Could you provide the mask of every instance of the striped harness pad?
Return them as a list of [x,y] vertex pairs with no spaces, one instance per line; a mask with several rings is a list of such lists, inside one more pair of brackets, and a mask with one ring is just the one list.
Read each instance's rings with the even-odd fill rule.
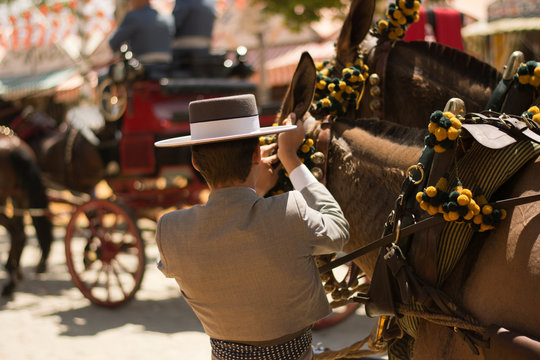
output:
[[[488,201],[497,189],[507,181],[528,162],[534,159],[540,155],[540,144],[524,140],[512,144],[501,149],[490,149],[474,141],[471,147],[457,163],[457,171],[462,184],[470,189],[481,188]],[[473,230],[467,224],[452,222],[446,222],[437,243],[437,270],[438,282],[437,286],[441,286],[448,277],[467,248],[474,234]],[[414,339],[418,329],[418,318],[406,315],[397,320],[403,330]],[[406,350],[410,350],[409,346],[399,341],[394,341],[389,352],[389,359],[397,359],[405,355]],[[454,180],[449,182],[449,189],[456,185],[456,168],[453,168],[449,178]],[[424,310],[420,304],[411,304],[417,310]]]
[[312,339],[312,334],[311,329],[301,335],[289,341],[278,345],[262,346],[251,345],[238,343],[215,339],[211,338],[212,355],[219,360],[297,360],[308,350],[311,345]]

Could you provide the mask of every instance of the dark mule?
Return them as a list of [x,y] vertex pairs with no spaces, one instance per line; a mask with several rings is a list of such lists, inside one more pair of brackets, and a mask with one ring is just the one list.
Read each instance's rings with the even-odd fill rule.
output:
[[[517,332],[507,332],[507,338],[535,344],[534,338],[540,338],[540,312],[535,301],[540,295],[540,222],[540,201],[509,209],[506,219],[493,230],[478,236],[486,242],[472,241],[477,250],[462,257],[453,275],[448,276],[443,288],[459,305],[486,327],[496,323],[493,329],[506,328]],[[383,120],[363,119],[352,120],[338,119],[332,125],[328,148],[326,176],[327,186],[341,206],[351,225],[351,238],[345,249],[347,253],[365,245],[381,236],[384,224],[394,206],[409,167],[417,163],[422,150],[425,130],[408,127]],[[459,333],[451,329],[420,321],[411,357],[415,359],[445,359],[494,358],[493,353],[506,351],[498,347],[502,337],[493,337],[490,350],[480,346],[480,355],[476,357]],[[281,112],[286,114],[310,101],[313,95],[313,63],[309,57],[303,56]],[[540,169],[539,158],[528,164],[493,197],[509,197],[540,193],[540,183],[536,180]],[[377,252],[371,252],[355,261],[369,277],[373,274]],[[306,121],[307,134],[315,139],[321,131],[319,122]],[[513,353],[514,357],[526,358],[533,353],[528,351],[527,355]],[[429,117],[423,119],[426,128]],[[302,78],[301,72],[306,72],[306,79]],[[418,254],[427,249],[417,249]]]
[[[17,284],[22,278],[20,267],[20,260],[26,241],[26,235],[24,229],[24,214],[29,208],[38,241],[41,248],[41,258],[36,269],[37,272],[44,272],[52,241],[52,225],[48,216],[48,208],[49,202],[43,185],[41,181],[40,172],[32,149],[19,138],[8,127],[0,126],[0,205],[2,209],[0,213],[0,225],[4,226],[10,236],[11,244],[8,258],[5,267],[9,275],[8,283],[3,287],[2,295],[7,296],[12,294]],[[9,198],[12,206],[7,206]]]
[[375,0],[353,0],[337,41],[335,65],[330,77],[342,78],[342,69],[348,64],[352,63],[361,55],[369,69],[370,79],[366,82],[362,97],[357,110],[352,104],[344,116],[351,119],[364,118],[378,118],[409,126],[423,128],[433,109],[442,109],[450,98],[459,97],[464,101],[467,110],[473,112],[483,110],[502,75],[496,69],[461,51],[436,43],[420,41],[408,42],[401,41],[391,42],[382,38],[378,39],[369,33],[372,24]]

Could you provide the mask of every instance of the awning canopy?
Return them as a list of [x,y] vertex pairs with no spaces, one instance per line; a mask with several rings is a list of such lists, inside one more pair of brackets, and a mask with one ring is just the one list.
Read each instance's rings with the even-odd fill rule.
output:
[[49,91],[53,94],[57,87],[78,73],[76,66],[71,68],[34,75],[19,76],[7,78],[3,77],[0,81],[0,97],[5,100],[14,100],[26,97],[28,96],[41,95],[45,92]]

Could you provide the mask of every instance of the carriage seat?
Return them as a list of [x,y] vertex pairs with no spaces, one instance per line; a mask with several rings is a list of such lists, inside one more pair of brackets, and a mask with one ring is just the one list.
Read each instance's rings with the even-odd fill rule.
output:
[[209,77],[205,78],[164,78],[160,80],[161,91],[165,94],[171,95],[184,94],[216,94],[231,95],[245,93],[254,93],[256,89],[256,84],[247,81],[222,78],[214,78]]
[[215,77],[220,78],[227,77],[228,73],[228,68],[224,66],[226,58],[225,54],[219,53],[199,53],[197,54],[187,54],[180,59],[173,62],[171,76],[177,78],[195,77],[196,78]]

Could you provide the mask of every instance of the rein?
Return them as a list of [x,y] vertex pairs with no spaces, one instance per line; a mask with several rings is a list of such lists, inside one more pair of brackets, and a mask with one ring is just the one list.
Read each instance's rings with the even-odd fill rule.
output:
[[[318,272],[324,273],[377,249],[390,244],[399,239],[444,222],[445,220],[440,216],[431,216],[412,225],[407,226],[401,229],[396,233],[391,233],[376,240],[363,247],[356,250],[340,258],[330,262],[320,267]],[[540,193],[538,194],[530,195],[519,197],[510,198],[493,202],[493,205],[503,208],[509,208],[533,202],[540,201]]]

